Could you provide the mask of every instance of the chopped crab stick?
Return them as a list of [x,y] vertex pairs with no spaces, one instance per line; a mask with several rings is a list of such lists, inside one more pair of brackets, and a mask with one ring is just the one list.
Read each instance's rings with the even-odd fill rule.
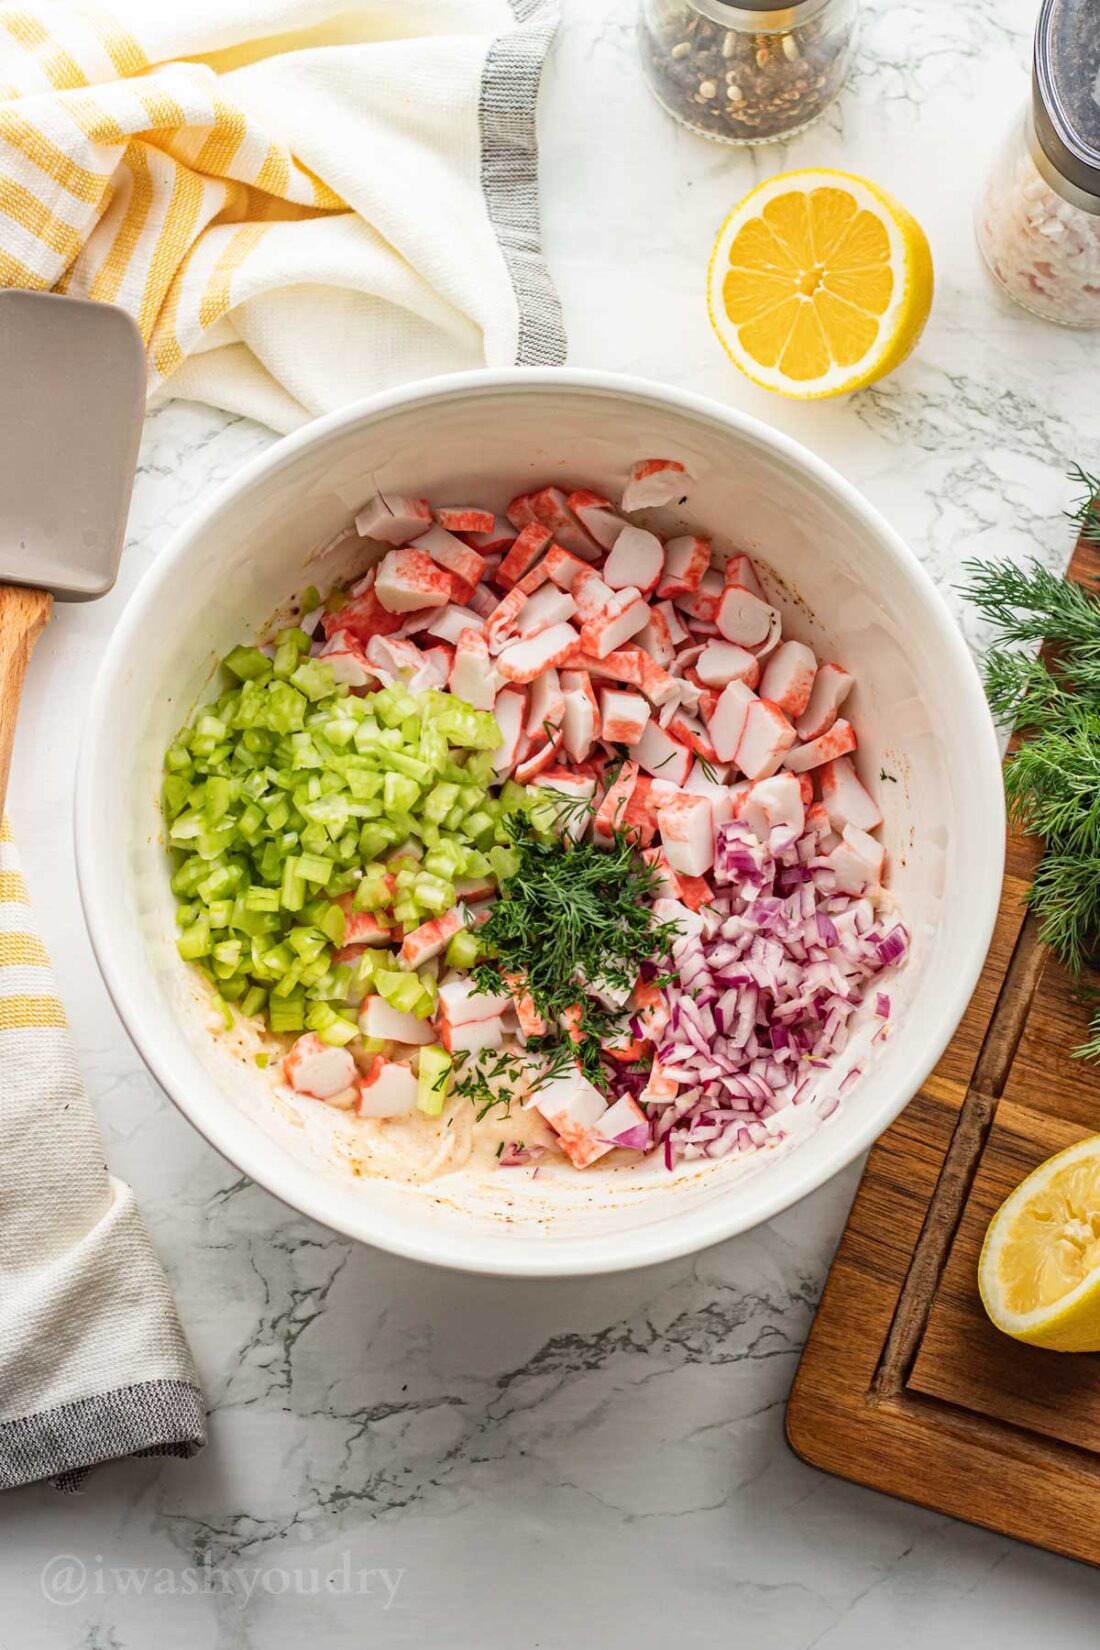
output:
[[700,682],[709,688],[723,688],[733,681],[739,681],[755,690],[760,680],[761,673],[759,661],[752,653],[735,643],[715,639],[707,642],[700,651],[694,667]]
[[564,746],[571,760],[578,763],[585,761],[591,752],[599,722],[599,707],[588,672],[580,670],[563,670],[560,677],[564,702],[563,724]]
[[395,1008],[379,996],[370,996],[365,999],[360,1009],[358,1021],[361,1034],[369,1038],[397,1042],[408,1045],[422,1045],[433,1041],[434,1035],[430,1022],[417,1018],[412,1012],[403,1012]]
[[676,710],[665,725],[669,733],[698,757],[706,761],[717,761],[717,754],[702,723],[689,714]]
[[518,975],[503,974],[504,979],[509,988],[512,1006],[518,1021],[520,1032],[524,1040],[545,1035],[548,1028],[547,1023],[538,1011],[527,987],[525,977]]
[[452,585],[449,575],[422,551],[407,548],[391,550],[384,558],[378,568],[374,589],[377,599],[386,610],[399,613],[427,607],[443,607],[451,598]]
[[367,687],[376,679],[365,652],[357,640],[347,630],[339,630],[334,633],[321,648],[319,655],[330,668],[336,681],[349,687]]
[[645,1087],[640,1096],[641,1101],[649,1105],[667,1104],[676,1100],[679,1092],[680,1082],[675,1067],[664,1068],[658,1059],[654,1059]]
[[[695,591],[672,595],[673,602],[683,613],[687,614],[691,628],[698,633],[701,625],[713,624],[724,589],[720,575],[714,569],[705,571]],[[716,627],[705,633],[716,634]]]
[[489,587],[483,584],[477,587],[467,599],[467,605],[481,620],[486,621],[499,605],[499,599]]
[[666,856],[674,871],[692,877],[701,876],[713,866],[715,833],[712,807],[709,799],[699,794],[682,793],[657,808],[657,819]]
[[881,886],[885,863],[885,851],[881,844],[864,830],[849,824],[844,827],[841,842],[826,856],[836,875],[836,891],[843,894],[858,895],[870,888]]
[[528,712],[523,731],[529,736],[536,738],[541,742],[554,739],[561,729],[565,710],[564,697],[558,672],[555,668],[549,668],[532,684],[528,697]]
[[413,541],[410,548],[427,554],[439,566],[470,587],[476,587],[485,573],[485,558],[459,538],[438,525],[434,525],[425,534]]
[[447,682],[451,693],[477,709],[491,711],[504,680],[490,655],[487,641],[483,631],[467,628],[459,635]]
[[473,1053],[501,1047],[504,1039],[504,1022],[502,1016],[469,1021],[453,1026],[445,1016],[441,1016],[440,1033],[444,1048],[450,1053],[466,1052]]
[[343,1093],[353,1085],[357,1074],[354,1058],[347,1049],[327,1045],[315,1033],[307,1033],[297,1038],[283,1062],[283,1072],[286,1083],[295,1091],[321,1100],[329,1100]]
[[635,641],[657,664],[666,670],[675,660],[675,650],[667,618],[659,607],[650,606],[648,621],[641,631],[636,634]]
[[715,829],[733,819],[733,801],[729,786],[723,780],[710,778],[700,763],[696,761],[683,785],[684,791],[706,797],[711,802]]
[[788,829],[794,838],[801,836],[805,826],[805,805],[798,779],[789,774],[778,774],[752,784],[743,801],[738,817],[746,823],[763,843],[768,844],[771,830],[781,827]]
[[500,1016],[511,1008],[513,999],[510,993],[488,993],[479,991],[469,977],[461,977],[443,981],[439,988],[439,1016],[447,1018],[453,1027]]
[[708,731],[718,762],[729,762],[734,760],[745,726],[750,707],[757,702],[756,696],[744,682],[733,680],[721,693],[713,715],[708,722]]
[[574,1070],[548,1079],[534,1091],[533,1104],[558,1135],[560,1145],[576,1168],[585,1168],[612,1149],[610,1143],[602,1140],[594,1130],[609,1109],[602,1095],[579,1071]]
[[586,563],[558,545],[552,544],[548,550],[545,559],[545,565],[548,577],[561,589],[572,592],[573,586],[578,577],[582,573],[591,571]]
[[452,604],[430,617],[426,627],[427,634],[441,639],[453,645],[457,644],[463,631],[469,629],[483,634],[485,627],[482,617],[471,609],[457,604]]
[[737,765],[750,781],[769,777],[777,772],[786,753],[796,740],[795,730],[779,707],[764,699],[756,699],[748,708],[744,725],[735,755]]
[[689,476],[683,464],[671,459],[654,458],[641,461],[634,465],[623,493],[621,506],[624,511],[630,512],[644,508],[662,506],[684,497]]
[[709,539],[691,536],[681,536],[665,542],[665,570],[657,586],[657,597],[665,598],[697,591],[704,575],[710,566],[711,546]]
[[642,851],[642,857],[653,873],[652,891],[655,897],[678,899],[680,892],[679,880],[662,847],[644,847]]
[[645,627],[649,616],[648,606],[634,587],[628,587],[615,592],[613,599],[602,612],[584,622],[581,629],[581,642],[583,649],[601,659],[620,647]]
[[497,663],[502,676],[508,681],[526,685],[533,681],[546,669],[563,665],[568,659],[571,651],[579,639],[576,630],[569,623],[559,623],[550,627],[534,637],[509,644],[499,655]]
[[839,711],[853,685],[854,678],[838,665],[826,662],[819,667],[808,702],[796,725],[799,737],[803,741],[815,740],[828,731],[835,721]]
[[436,513],[438,522],[441,527],[452,533],[476,533],[487,535],[493,534],[496,524],[496,519],[493,512],[474,507],[451,506],[439,508]]
[[548,529],[537,523],[532,523],[522,528],[500,563],[494,581],[506,590],[512,588],[535,564],[551,542],[551,535]]
[[817,661],[811,649],[801,642],[791,640],[780,643],[769,658],[760,683],[760,696],[778,705],[791,720],[800,716],[807,707],[817,671]]
[[665,619],[674,648],[678,648],[690,640],[690,634],[670,600],[660,600],[653,605],[653,612],[659,614]]
[[406,1063],[389,1061],[376,1054],[367,1073],[358,1083],[357,1115],[364,1118],[383,1118],[406,1115],[415,1109],[418,1096],[417,1078]]
[[567,495],[558,487],[546,487],[528,498],[536,520],[549,529],[555,542],[587,562],[598,561],[601,556],[601,547],[581,523],[569,506]]
[[341,896],[336,902],[345,913],[344,943],[350,945],[388,945],[392,937],[388,928],[376,912],[358,911],[353,910],[351,893]]
[[373,569],[370,583],[340,609],[338,614],[324,614],[322,621],[327,635],[340,630],[347,632],[360,642],[365,644],[373,635],[393,633],[402,627],[402,614],[388,611],[383,607],[374,588]]
[[747,555],[738,554],[730,557],[723,570],[724,582],[728,585],[738,585],[748,590],[762,601],[766,601],[767,597],[753,563]]
[[[464,534],[474,547],[487,557],[493,554],[507,551],[516,536],[516,530],[506,518],[499,516],[492,517],[487,511],[486,515],[491,521],[491,526],[484,532],[468,531]],[[442,526],[448,524],[441,521]]]
[[530,637],[572,618],[577,612],[575,600],[568,591],[558,589],[556,585],[548,583],[528,598],[517,616],[515,627],[520,636]]
[[751,649],[759,648],[769,640],[773,624],[779,617],[775,609],[748,590],[740,586],[730,585],[724,588],[715,611],[714,620],[721,634],[726,640]]
[[649,774],[657,778],[665,779],[678,786],[684,784],[692,764],[692,753],[683,745],[651,720],[641,738],[631,749],[632,759]]
[[502,742],[493,754],[494,770],[500,779],[510,774],[515,764],[523,731],[523,727],[526,711],[526,696],[513,689],[506,689],[497,696],[494,708],[494,716],[502,736]]
[[859,780],[854,765],[848,756],[841,756],[822,765],[819,774],[821,798],[834,829],[841,834],[847,825],[852,825],[863,831],[872,831],[883,822],[878,806]]
[[378,493],[355,517],[356,532],[362,537],[397,546],[404,546],[426,531],[432,523],[432,514],[428,501],[401,495],[385,495]]
[[650,705],[640,695],[624,691],[604,688],[600,693],[600,736],[605,742],[614,743],[635,744],[641,737],[650,719]]
[[656,534],[636,526],[626,525],[607,557],[602,573],[603,580],[615,590],[634,587],[643,595],[649,595],[656,587],[663,571],[665,556],[663,544]]
[[635,761],[625,761],[603,798],[593,818],[592,825],[593,841],[603,846],[610,845],[614,831],[623,831],[625,827],[625,815],[631,796],[639,777],[639,767]]
[[405,936],[399,952],[399,960],[404,967],[414,970],[440,955],[454,935],[469,926],[470,915],[464,906],[458,905],[443,914],[421,925]]
[[615,593],[593,569],[585,567],[573,577],[569,587],[569,592],[576,605],[577,611],[582,620],[588,620],[605,611],[614,600]]
[[619,535],[627,525],[608,499],[588,490],[577,490],[568,496],[568,506],[589,533],[604,550],[611,549]]
[[629,1095],[624,1095],[607,1109],[598,1121],[595,1131],[599,1139],[615,1148],[643,1151],[647,1149],[650,1141],[650,1127],[648,1119],[636,1101]]
[[657,808],[659,804],[677,794],[677,787],[665,781],[657,780],[646,774],[640,774],[629,799],[622,818],[622,828],[643,847],[648,847],[654,840],[658,831]]
[[815,740],[798,746],[790,751],[784,759],[784,766],[796,773],[804,773],[836,758],[847,755],[857,748],[857,739],[853,728],[844,718],[838,718],[827,731]]

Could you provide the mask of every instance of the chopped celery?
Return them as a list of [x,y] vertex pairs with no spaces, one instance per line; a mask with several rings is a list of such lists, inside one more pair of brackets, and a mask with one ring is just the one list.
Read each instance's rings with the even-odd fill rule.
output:
[[480,959],[481,951],[476,930],[464,929],[453,935],[446,949],[445,960],[448,967],[464,970],[470,969]]
[[420,1048],[418,1066],[418,1108],[429,1116],[441,1115],[446,1100],[452,1069],[452,1060],[445,1050],[437,1045],[428,1045]]
[[259,679],[269,676],[272,670],[271,661],[256,647],[237,646],[224,658],[223,663],[226,670],[241,680]]
[[375,988],[380,996],[393,1007],[403,1012],[413,1011],[421,996],[422,990],[422,983],[416,974],[412,973],[380,969],[375,972],[374,981]]

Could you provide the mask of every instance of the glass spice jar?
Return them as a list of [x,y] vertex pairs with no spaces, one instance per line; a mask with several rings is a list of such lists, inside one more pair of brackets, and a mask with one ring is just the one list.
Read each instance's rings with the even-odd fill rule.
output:
[[665,110],[689,129],[715,140],[733,144],[758,144],[788,138],[814,121],[836,96],[846,76],[854,49],[858,20],[858,0],[796,0],[780,7],[768,0],[641,0],[639,39],[644,71],[650,88]]
[[1095,0],[1044,0],[1036,29],[1030,103],[1004,140],[978,198],[975,223],[979,247],[994,277],[1011,299],[1044,319],[1075,327],[1100,327],[1100,7]]

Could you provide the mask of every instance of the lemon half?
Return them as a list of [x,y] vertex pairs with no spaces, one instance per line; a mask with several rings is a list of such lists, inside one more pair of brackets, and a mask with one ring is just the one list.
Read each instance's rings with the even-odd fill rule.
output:
[[814,399],[850,392],[878,379],[898,366],[915,346],[930,312],[934,284],[931,251],[921,226],[903,207],[872,183],[842,171],[815,169],[780,174],[750,192],[726,218],[712,252],[708,276],[708,303],[711,322],[733,362],[757,384],[795,398]]
[[989,1226],[979,1264],[979,1287],[983,1303],[993,1323],[1008,1335],[1030,1344],[1064,1352],[1100,1350],[1100,1136],[1092,1136],[1050,1158],[1029,1175],[1001,1206]]

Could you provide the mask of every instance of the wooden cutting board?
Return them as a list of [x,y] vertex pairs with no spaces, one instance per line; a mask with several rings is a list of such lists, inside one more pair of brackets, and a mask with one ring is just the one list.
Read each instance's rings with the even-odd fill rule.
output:
[[[992,948],[966,1016],[931,1078],[871,1152],[788,1402],[786,1437],[801,1459],[842,1477],[1087,1562],[1100,1563],[1100,1355],[1061,1355],[1025,1347],[996,1332],[982,1310],[976,1283],[977,1258],[989,1219],[1008,1192],[1044,1158],[1100,1128],[1100,1068],[1070,1059],[1088,1023],[1088,1010],[1059,964],[1040,945],[1023,900],[1039,855],[1035,843],[1010,836],[1003,896]],[[1083,581],[1100,577],[1100,547],[1079,543],[1069,576]]]

